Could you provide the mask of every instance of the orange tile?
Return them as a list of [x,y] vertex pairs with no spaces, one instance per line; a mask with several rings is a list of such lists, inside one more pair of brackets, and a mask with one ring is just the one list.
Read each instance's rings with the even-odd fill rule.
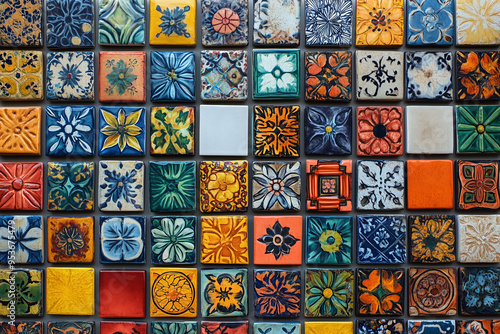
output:
[[454,209],[453,171],[453,160],[407,160],[407,209]]
[[13,155],[17,154],[34,155],[40,155],[41,147],[40,141],[41,123],[41,119],[42,107],[20,107],[14,106],[0,108],[0,155]]
[[94,221],[93,217],[48,217],[47,221],[48,247],[48,262],[53,263],[93,263],[94,259]]

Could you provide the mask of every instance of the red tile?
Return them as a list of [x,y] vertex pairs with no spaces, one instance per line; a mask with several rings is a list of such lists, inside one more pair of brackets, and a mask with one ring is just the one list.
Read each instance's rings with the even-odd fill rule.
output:
[[0,164],[0,210],[38,210],[42,210],[43,200],[43,163],[28,163],[6,162]]
[[[145,318],[146,312],[145,271],[111,270],[101,270],[99,276],[99,316],[103,318]],[[122,332],[125,334],[130,332]],[[109,334],[115,333],[115,331]]]
[[101,321],[100,326],[100,334],[147,334],[147,322],[133,322],[105,321]]

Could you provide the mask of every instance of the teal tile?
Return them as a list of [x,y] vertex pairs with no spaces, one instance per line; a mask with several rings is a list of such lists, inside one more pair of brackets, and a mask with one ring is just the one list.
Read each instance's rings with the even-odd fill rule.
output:
[[151,262],[155,264],[192,264],[196,263],[196,235],[197,225],[195,216],[153,216],[151,219]]
[[248,313],[248,280],[247,269],[202,269],[201,274],[200,285],[201,305],[202,317],[227,317],[246,316]]
[[481,153],[500,152],[500,106],[490,105],[472,105],[468,106],[456,106],[456,125],[457,147],[457,153]]
[[145,0],[99,0],[99,44],[104,45],[145,45]]
[[197,322],[167,321],[152,321],[151,324],[151,333],[154,334],[197,334]]
[[336,264],[350,264],[352,261],[352,227],[353,221],[352,217],[315,216],[307,216],[307,250],[306,260],[308,264],[323,264],[327,265]]

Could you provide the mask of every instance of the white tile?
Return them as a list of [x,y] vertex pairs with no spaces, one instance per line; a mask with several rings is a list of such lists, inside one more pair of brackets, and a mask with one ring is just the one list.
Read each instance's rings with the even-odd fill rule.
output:
[[464,263],[491,263],[500,262],[500,215],[458,215],[458,261]]

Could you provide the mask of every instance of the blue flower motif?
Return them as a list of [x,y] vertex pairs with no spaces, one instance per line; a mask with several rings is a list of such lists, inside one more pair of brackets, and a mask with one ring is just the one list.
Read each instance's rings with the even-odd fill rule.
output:
[[68,47],[87,47],[94,46],[93,20],[94,6],[92,0],[47,0],[47,43],[49,47],[57,47],[61,48]]
[[306,12],[306,45],[311,45],[315,46],[324,45],[344,45],[342,46],[351,45],[352,35],[352,24],[353,8],[351,0],[306,0],[305,4]]
[[100,209],[107,211],[114,211],[118,210],[131,211],[143,210],[143,181],[144,167],[142,162],[127,162],[101,161],[100,182]]
[[[43,241],[42,220],[42,216],[4,216],[0,218],[0,263],[7,264],[10,256],[9,251],[14,251],[14,261],[16,264],[29,263],[34,263],[39,264],[43,263]],[[9,249],[9,240],[14,242],[14,249]],[[8,238],[12,235],[13,239]]]
[[111,218],[107,217],[101,217],[101,262],[144,262],[144,218],[140,217],[131,217],[123,218],[115,217]]
[[157,52],[153,51],[151,54],[151,82],[152,92],[151,101],[195,101],[195,59],[194,52]]
[[166,8],[163,12],[159,4],[155,9],[163,15],[159,19],[163,22],[158,26],[162,28],[162,31],[156,35],[157,39],[162,33],[168,36],[174,33],[179,36],[183,36],[190,39],[190,34],[186,31],[187,24],[183,21],[186,17],[186,13],[190,10],[190,6],[185,6],[182,10],[179,6],[172,10],[170,8]]
[[492,315],[497,314],[500,310],[500,270],[497,268],[462,268],[463,285],[463,314],[471,314]]
[[420,3],[416,0],[409,2],[408,15],[408,37],[407,35],[408,44],[419,45],[427,44],[448,45],[453,45],[454,26],[453,19],[454,0],[420,0]]

